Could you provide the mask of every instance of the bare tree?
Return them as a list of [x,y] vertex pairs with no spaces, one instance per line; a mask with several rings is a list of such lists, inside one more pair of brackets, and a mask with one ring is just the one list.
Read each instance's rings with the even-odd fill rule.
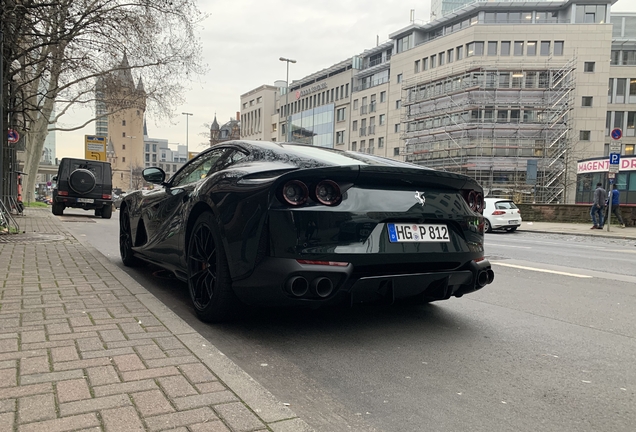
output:
[[142,174],[144,169],[145,168],[139,165],[134,165],[131,169],[132,181],[131,179],[132,186],[132,190],[138,190],[142,189],[142,187],[146,185],[145,181]]
[[[89,108],[94,110],[96,101],[96,86],[99,81],[105,94],[109,94],[109,86],[118,86],[117,74],[121,72],[121,59],[126,53],[132,72],[143,79],[148,111],[161,118],[173,116],[174,107],[182,101],[182,83],[202,71],[199,42],[196,37],[197,26],[203,17],[197,8],[195,0],[62,0],[48,3],[44,0],[2,0],[2,20],[3,34],[12,36],[5,40],[4,56],[7,74],[3,74],[11,83],[15,103],[5,103],[16,127],[26,132],[25,165],[24,169],[27,173],[26,200],[32,199],[38,166],[47,132],[52,130],[69,131],[80,129],[95,120],[95,116],[83,124],[61,126],[63,117],[72,109]],[[110,101],[106,104],[110,109],[125,108],[130,100]]]

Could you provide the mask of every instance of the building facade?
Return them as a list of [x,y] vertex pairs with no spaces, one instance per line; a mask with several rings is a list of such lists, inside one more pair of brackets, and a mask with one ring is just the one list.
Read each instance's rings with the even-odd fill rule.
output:
[[[622,122],[627,130],[630,113],[625,105],[610,111],[606,86],[612,77],[624,80],[616,83],[622,89],[631,79],[636,69],[626,64],[613,66],[609,60],[616,38],[616,23],[610,21],[612,0],[565,0],[554,2],[475,2],[425,25],[413,23],[391,34],[390,40],[318,72],[291,83],[289,94],[278,93],[272,111],[270,133],[261,137],[363,152],[400,159],[435,168],[469,175],[477,179],[490,196],[503,196],[529,202],[576,202],[577,161],[606,154],[606,123]],[[620,52],[616,61],[631,63],[631,54]],[[630,32],[630,21],[622,20],[621,37]],[[606,114],[620,109],[626,112],[621,115]],[[243,111],[247,101],[241,98]]]

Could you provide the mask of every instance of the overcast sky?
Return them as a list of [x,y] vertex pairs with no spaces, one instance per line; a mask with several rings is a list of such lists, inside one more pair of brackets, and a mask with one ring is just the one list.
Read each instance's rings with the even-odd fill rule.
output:
[[[171,122],[163,120],[160,124],[147,112],[148,133],[153,138],[168,139],[169,143],[186,144],[186,118],[181,112],[190,112],[188,131],[190,151],[202,151],[205,140],[200,133],[205,131],[203,123],[211,123],[216,113],[220,125],[234,117],[240,109],[240,95],[264,84],[272,85],[277,80],[285,80],[286,64],[278,60],[281,56],[297,60],[297,64],[290,64],[290,82],[339,62],[376,45],[378,35],[381,44],[389,39],[388,35],[410,24],[410,10],[414,8],[416,23],[429,22],[431,0],[323,0],[319,2],[304,2],[297,0],[198,0],[200,9],[211,16],[202,25],[201,38],[204,58],[208,72],[197,81],[186,85],[185,104],[177,108]],[[76,132],[56,132],[56,157],[84,157],[84,134],[94,134],[96,127],[92,124]],[[636,12],[636,0],[620,0],[611,8],[615,12]],[[64,125],[79,124],[92,113],[75,112],[63,120]]]

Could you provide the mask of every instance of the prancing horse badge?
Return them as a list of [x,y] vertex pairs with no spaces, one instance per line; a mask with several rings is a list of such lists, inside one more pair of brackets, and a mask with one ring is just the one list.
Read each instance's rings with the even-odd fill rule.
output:
[[421,192],[417,191],[416,190],[415,197],[422,206],[424,206],[425,203],[425,199],[424,192],[420,193]]

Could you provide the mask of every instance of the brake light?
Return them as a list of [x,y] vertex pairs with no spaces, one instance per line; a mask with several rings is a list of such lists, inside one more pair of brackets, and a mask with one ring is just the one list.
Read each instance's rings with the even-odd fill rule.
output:
[[492,215],[502,215],[506,213],[506,212],[501,210],[497,210],[493,212]]
[[471,210],[475,212],[482,213],[484,206],[484,201],[483,196],[480,192],[473,190],[463,190],[462,193],[464,199],[467,203]]
[[291,180],[286,183],[283,187],[282,192],[282,198],[284,202],[292,206],[298,206],[302,205],[307,202],[308,196],[308,189],[306,185],[302,182],[298,180]]
[[329,180],[323,180],[316,185],[315,190],[315,195],[316,201],[324,205],[330,206],[334,206],[339,204],[342,200],[342,196],[339,185],[333,181]]
[[68,196],[68,191],[58,191],[58,195],[64,196]]
[[103,194],[102,197],[102,199],[111,199],[111,195],[109,194]]

